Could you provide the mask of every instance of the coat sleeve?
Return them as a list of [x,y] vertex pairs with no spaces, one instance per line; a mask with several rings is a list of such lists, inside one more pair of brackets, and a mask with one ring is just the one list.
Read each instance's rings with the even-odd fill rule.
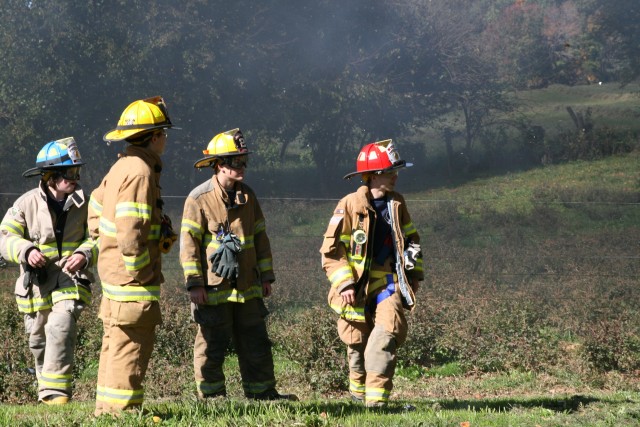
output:
[[353,272],[349,263],[347,255],[350,242],[351,232],[351,224],[350,218],[346,211],[346,203],[344,198],[338,204],[333,213],[323,238],[323,242],[320,249],[322,266],[332,287],[336,288],[339,292],[351,285],[355,284]]
[[[95,240],[91,237],[88,225],[88,221],[85,225],[85,229],[84,238],[74,253],[80,253],[85,256],[86,262],[86,266],[83,268],[88,268],[94,266],[97,262],[98,249],[97,240]],[[87,212],[87,208],[84,206],[85,212]]]
[[8,211],[0,224],[0,254],[7,260],[16,263],[26,263],[26,255],[30,249],[36,247],[31,241],[25,238],[28,234],[26,219],[24,212],[19,199]]
[[273,264],[272,255],[269,238],[266,232],[266,222],[259,203],[256,198],[254,212],[255,223],[254,226],[254,245],[255,245],[258,268],[260,272],[260,280],[263,281],[275,282],[275,275],[273,269]]
[[104,182],[91,193],[89,202],[87,222],[88,226],[88,233],[90,238],[94,239],[97,244],[99,237],[100,218],[102,214],[103,206]]
[[205,286],[202,268],[202,240],[204,236],[205,228],[205,219],[196,201],[190,195],[185,202],[180,230],[180,261],[184,274],[187,289],[198,286]]
[[[400,207],[399,211],[401,228],[405,241],[403,246],[406,247],[410,242],[420,244],[420,237],[415,226],[412,221],[404,199],[400,195]],[[420,281],[424,280],[423,256],[421,254],[418,258],[414,269],[406,271],[406,273],[409,279],[416,279]]]
[[151,263],[148,245],[157,240],[149,240],[153,211],[156,207],[153,190],[148,177],[141,175],[134,175],[124,181],[117,196],[115,210],[115,218],[116,240],[122,256],[125,268],[134,280],[142,284],[148,283],[153,280],[154,274]]

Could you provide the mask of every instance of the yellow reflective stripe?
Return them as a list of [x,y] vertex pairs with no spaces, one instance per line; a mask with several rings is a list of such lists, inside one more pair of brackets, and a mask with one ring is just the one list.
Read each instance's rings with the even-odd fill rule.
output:
[[189,276],[196,275],[202,275],[202,271],[201,264],[199,261],[187,261],[189,262],[184,262],[183,261],[182,266],[184,273],[185,279]]
[[418,233],[417,232],[416,228],[412,222],[410,222],[402,226],[402,229],[405,236],[406,237],[410,236],[412,234]]
[[196,381],[196,386],[199,391],[204,395],[208,395],[220,392],[225,390],[225,381],[212,382],[208,382]]
[[100,218],[99,225],[99,230],[100,234],[105,235],[105,236],[115,238],[116,236],[116,230],[115,223],[108,220],[103,216]]
[[213,251],[217,250],[220,246],[220,242],[216,240],[212,238],[214,237],[210,234],[205,234],[204,239],[202,244],[206,249],[207,250],[213,250]]
[[82,243],[82,239],[77,241],[63,241],[61,246],[63,251],[73,251],[79,247]]
[[383,388],[367,388],[365,396],[366,401],[371,401],[384,402],[389,401],[390,391]]
[[[387,275],[392,273],[388,272],[379,270],[370,270],[370,281],[368,287],[368,293],[372,292],[379,288],[387,285],[388,283]],[[396,273],[393,273],[393,277],[392,279],[394,283],[398,283],[398,277]]]
[[90,238],[89,238],[83,242],[78,246],[77,250],[82,251],[89,251],[91,254],[92,259],[95,263],[96,257],[97,259],[98,249],[97,240],[94,240]]
[[254,246],[254,237],[255,236],[252,235],[248,236],[239,236],[241,242],[242,248],[242,249],[253,248]]
[[260,272],[263,272],[273,270],[272,259],[273,258],[267,258],[259,260],[258,261],[258,267]]
[[331,284],[331,286],[336,287],[348,279],[353,279],[353,275],[351,267],[347,265],[339,268],[330,274],[328,278]]
[[116,206],[115,218],[131,217],[135,218],[146,219],[150,219],[152,209],[151,205],[142,203],[130,202],[120,202]]
[[143,253],[137,256],[128,256],[122,255],[125,267],[127,271],[138,271],[150,264],[150,254],[147,248]]
[[51,295],[52,301],[54,304],[60,301],[65,300],[80,300],[89,305],[91,301],[91,291],[83,286],[72,286],[68,287],[54,290]]
[[254,234],[258,234],[265,231],[266,229],[266,224],[264,220],[258,220],[255,222],[254,229]]
[[16,221],[7,219],[7,220],[2,221],[0,225],[0,230],[3,230],[8,232],[12,234],[16,234],[22,236],[24,235],[24,226],[18,222]]
[[161,226],[159,225],[151,225],[150,232],[148,238],[148,240],[158,240],[160,239],[161,231]]
[[338,314],[343,318],[347,320],[360,321],[365,321],[364,308],[362,307],[354,307],[350,305],[337,305],[331,304],[330,306],[332,310]]
[[48,387],[58,389],[70,389],[72,386],[72,374],[55,374],[43,372],[38,376],[38,383],[40,387]]
[[115,389],[101,386],[97,386],[96,395],[96,400],[99,401],[109,403],[115,403],[124,406],[132,404],[141,404],[144,400],[144,389],[134,390]]
[[360,394],[364,394],[366,389],[366,385],[364,383],[360,383],[350,378],[349,379],[349,390],[354,393]]
[[96,214],[101,215],[103,210],[103,206],[93,197],[90,197],[89,204],[89,206]]
[[38,248],[42,254],[48,258],[51,258],[57,255],[58,253],[57,243],[54,241],[55,242],[45,243],[39,244]]
[[351,240],[351,236],[348,234],[341,234],[340,237],[340,241],[346,245],[348,248]]
[[111,300],[123,302],[140,301],[158,301],[160,298],[160,286],[130,286],[128,285],[124,286],[112,285],[102,282],[103,294],[105,297]]
[[181,224],[181,232],[188,232],[197,239],[201,240],[204,232],[204,228],[198,223],[189,219],[183,218]]
[[244,381],[242,382],[243,390],[249,393],[257,394],[262,393],[274,388],[276,384],[274,380],[270,380],[263,382],[250,382]]
[[232,302],[243,303],[252,299],[262,297],[262,288],[259,286],[252,286],[244,291],[238,291],[237,289],[215,290],[208,291],[207,296],[207,301],[206,305],[218,305],[223,303]]
[[8,256],[7,259],[8,260],[15,263],[20,263],[19,255],[20,249],[25,240],[20,237],[12,235],[8,235],[6,239],[6,251]]
[[23,313],[32,313],[43,310],[52,308],[53,304],[51,296],[50,295],[44,298],[28,298],[16,297],[16,301],[18,306],[18,310]]

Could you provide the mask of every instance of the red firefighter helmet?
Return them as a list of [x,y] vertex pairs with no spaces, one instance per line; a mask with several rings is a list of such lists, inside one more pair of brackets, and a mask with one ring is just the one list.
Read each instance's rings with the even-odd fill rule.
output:
[[356,162],[356,171],[345,175],[343,179],[348,179],[358,174],[369,173],[377,173],[379,174],[398,169],[413,166],[412,164],[400,159],[400,157],[391,139],[371,143],[364,146],[358,155]]

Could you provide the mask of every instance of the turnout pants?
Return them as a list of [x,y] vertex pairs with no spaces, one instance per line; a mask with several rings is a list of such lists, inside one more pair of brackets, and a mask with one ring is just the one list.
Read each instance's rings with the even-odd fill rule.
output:
[[261,298],[255,298],[242,303],[234,303],[230,302],[217,305],[192,305],[193,318],[198,325],[194,346],[194,367],[197,392],[200,397],[226,395],[225,378],[223,371],[226,350],[232,340],[237,353],[245,397],[253,398],[273,394],[276,385],[271,347],[271,342],[268,337],[265,321],[267,311]]
[[101,304],[99,317],[103,322],[104,332],[100,356],[96,396],[95,416],[105,413],[115,414],[120,411],[141,406],[144,399],[143,383],[155,340],[155,327],[161,323],[160,307],[158,301],[144,301],[122,302],[110,300],[103,296]]
[[38,401],[52,395],[61,395],[71,398],[72,390],[72,375],[74,360],[74,354],[77,338],[77,322],[85,306],[83,302],[78,300],[62,300],[55,303],[51,308],[24,315],[24,323],[29,342],[29,347],[35,359],[35,365],[38,382]]
[[365,311],[366,322],[355,322],[339,318],[338,325],[338,330],[341,340],[347,344],[347,354],[349,366],[349,389],[351,394],[357,398],[364,400],[367,405],[375,405],[387,403],[393,386],[393,377],[395,372],[397,348],[405,342],[407,334],[408,327],[400,295],[395,284],[396,291],[392,294],[376,304],[375,300],[378,292],[370,298]]

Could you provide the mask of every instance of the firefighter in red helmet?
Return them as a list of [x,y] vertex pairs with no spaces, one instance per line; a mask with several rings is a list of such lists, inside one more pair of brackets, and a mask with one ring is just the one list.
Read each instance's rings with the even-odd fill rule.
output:
[[356,171],[346,175],[345,180],[359,174],[365,184],[339,202],[329,223],[321,249],[323,267],[331,284],[328,299],[331,308],[339,315],[338,332],[341,339],[346,345],[349,365],[349,389],[353,399],[364,402],[367,407],[383,407],[389,400],[396,363],[396,349],[405,342],[408,328],[404,310],[415,308],[415,293],[423,276],[422,260],[418,233],[412,222],[403,196],[394,191],[398,170],[412,165],[401,159],[391,140],[383,140],[363,146],[357,158]]

